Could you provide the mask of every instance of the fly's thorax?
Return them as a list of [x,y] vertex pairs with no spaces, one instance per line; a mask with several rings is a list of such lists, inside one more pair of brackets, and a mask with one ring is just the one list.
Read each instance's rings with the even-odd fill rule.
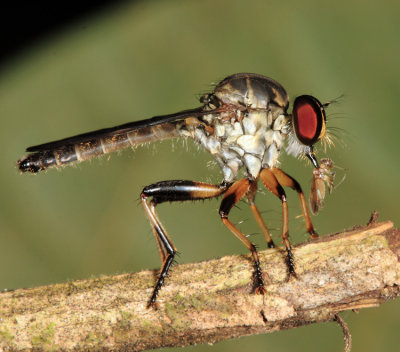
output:
[[248,111],[237,118],[225,119],[221,119],[221,116],[212,114],[204,116],[203,120],[208,126],[212,128],[213,133],[209,133],[206,128],[200,125],[196,126],[185,126],[181,130],[181,136],[190,136],[211,153],[221,168],[224,176],[224,180],[228,182],[234,181],[240,169],[244,167],[251,178],[257,178],[260,171],[263,167],[272,167],[277,164],[279,156],[287,131],[287,118],[284,114],[274,117],[271,111],[263,109],[253,110]]
[[276,81],[267,77],[253,74],[243,73],[229,76],[217,85],[214,91],[214,94],[223,104],[239,106],[250,107],[254,109],[266,109],[278,114],[282,111],[286,111],[289,104],[289,98],[284,88]]

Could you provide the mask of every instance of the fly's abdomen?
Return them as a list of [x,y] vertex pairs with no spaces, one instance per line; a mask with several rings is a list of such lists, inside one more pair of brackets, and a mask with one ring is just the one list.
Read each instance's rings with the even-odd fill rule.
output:
[[51,151],[43,151],[30,154],[25,157],[17,162],[18,168],[23,172],[27,172],[36,173],[44,170],[50,167],[59,166],[73,162],[77,160],[77,156],[74,145],[70,145],[60,149]]
[[95,132],[37,146],[28,148],[27,152],[33,152],[17,162],[20,171],[35,173],[45,170],[51,167],[60,167],[77,161],[81,162],[98,156],[149,142],[172,138],[179,137],[175,124],[171,123],[165,123],[157,125],[125,130],[122,132],[118,130],[112,133],[106,134],[102,131]]

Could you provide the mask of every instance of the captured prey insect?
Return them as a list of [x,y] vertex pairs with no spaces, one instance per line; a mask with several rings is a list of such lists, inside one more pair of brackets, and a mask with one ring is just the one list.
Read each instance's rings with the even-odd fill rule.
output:
[[332,193],[333,189],[339,186],[345,179],[345,174],[340,182],[335,185],[334,181],[336,174],[336,172],[331,170],[335,167],[343,170],[343,168],[336,166],[332,160],[328,158],[324,158],[320,160],[320,167],[313,169],[313,176],[310,195],[309,202],[312,214],[317,215],[319,211],[324,205],[324,201],[326,193],[326,185],[328,188],[328,192]]
[[[17,162],[20,171],[35,173],[53,167],[57,167],[148,142],[181,137],[192,138],[212,154],[222,170],[223,180],[217,185],[187,180],[174,180],[158,182],[145,187],[141,192],[140,199],[154,232],[162,263],[161,270],[147,306],[156,306],[156,300],[176,254],[176,248],[170,239],[156,212],[156,207],[159,203],[206,199],[223,196],[219,211],[222,222],[251,252],[255,271],[255,293],[265,294],[264,279],[256,247],[228,218],[230,211],[242,198],[246,198],[269,247],[275,247],[269,231],[255,203],[255,198],[259,181],[282,202],[282,228],[281,233],[286,250],[286,261],[289,276],[295,276],[294,258],[289,240],[288,219],[288,208],[284,187],[290,187],[298,193],[307,231],[313,239],[318,237],[311,221],[305,197],[299,183],[278,167],[280,152],[285,149],[291,155],[308,157],[320,176],[314,176],[312,211],[317,212],[322,203],[323,195],[316,192],[322,189],[319,181],[330,183],[331,176],[329,167],[319,165],[312,146],[326,135],[326,117],[324,108],[330,103],[322,104],[313,96],[303,95],[296,98],[293,105],[292,114],[288,113],[289,98],[284,88],[273,79],[260,75],[248,73],[239,73],[227,77],[216,86],[212,93],[203,95],[200,99],[202,106],[193,109],[87,133],[40,145],[27,148],[28,155]],[[242,168],[245,174],[244,178],[238,180],[238,174]]]
[[325,186],[327,186],[330,194],[334,187],[334,181],[335,173],[332,169],[334,165],[332,159],[325,158],[320,160],[320,167],[314,169],[310,195],[309,202],[310,207],[311,211],[314,215],[318,214],[320,208],[324,207],[325,191]]

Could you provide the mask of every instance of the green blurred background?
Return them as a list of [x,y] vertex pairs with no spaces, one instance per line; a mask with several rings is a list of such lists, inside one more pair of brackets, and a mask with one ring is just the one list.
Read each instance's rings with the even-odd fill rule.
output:
[[[24,149],[29,146],[105,127],[198,106],[199,94],[212,90],[212,84],[232,73],[253,72],[269,76],[279,81],[292,97],[302,94],[312,94],[324,102],[344,94],[346,98],[328,109],[328,126],[338,127],[341,141],[327,153],[344,171],[338,170],[338,180],[346,173],[346,179],[327,199],[325,209],[313,220],[320,234],[336,232],[367,221],[372,210],[379,210],[381,219],[400,223],[397,201],[400,197],[399,176],[399,120],[397,115],[400,86],[399,4],[394,1],[340,1],[324,3],[320,1],[146,1],[110,8],[72,25],[22,54],[0,72],[1,163],[0,230],[0,288],[13,289],[159,267],[158,252],[148,223],[138,200],[139,193],[145,185],[161,180],[180,179],[219,182],[222,176],[217,168],[209,166],[210,156],[189,142],[164,142],[59,170],[52,170],[36,176],[19,174],[14,162],[24,155]],[[205,202],[159,206],[160,215],[180,252],[179,263],[192,262],[247,251],[222,225],[217,214],[218,199]],[[189,347],[190,351],[238,351],[247,350],[278,351],[339,351],[344,348],[340,328],[331,323],[203,346]],[[400,340],[400,300],[378,308],[343,314],[353,335],[353,351],[398,351]],[[265,191],[256,197],[275,238],[279,243],[280,203]],[[308,194],[313,169],[306,163],[284,155],[281,168],[296,177]],[[301,220],[295,218],[300,212],[296,195],[288,190],[292,241],[301,242],[308,238]],[[246,220],[240,226],[256,243],[264,244],[246,206],[242,203],[231,213],[234,221]]]

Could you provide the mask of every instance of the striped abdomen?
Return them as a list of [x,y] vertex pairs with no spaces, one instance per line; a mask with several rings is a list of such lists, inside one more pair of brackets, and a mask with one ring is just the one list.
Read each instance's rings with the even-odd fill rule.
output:
[[131,147],[148,142],[178,137],[179,135],[175,123],[167,122],[152,124],[150,119],[146,127],[143,121],[124,125],[110,129],[105,129],[37,146],[27,148],[27,152],[33,152],[17,162],[19,169],[23,172],[27,172],[36,173],[51,167],[63,166],[72,162],[88,160],[94,157]]

